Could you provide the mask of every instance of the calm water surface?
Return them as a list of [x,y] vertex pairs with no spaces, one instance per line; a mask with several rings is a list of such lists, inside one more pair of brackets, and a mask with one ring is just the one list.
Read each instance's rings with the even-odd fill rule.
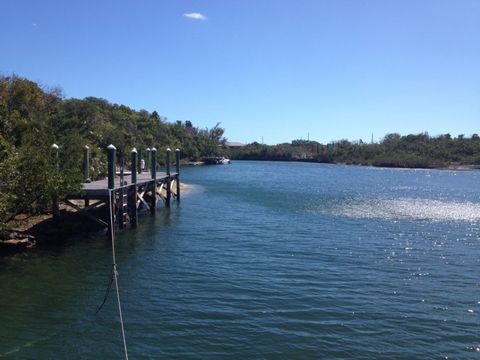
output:
[[[138,228],[117,235],[117,259],[129,350],[131,359],[238,359],[255,358],[278,359],[471,359],[480,356],[480,269],[480,171],[403,170],[296,163],[235,162],[228,166],[184,168],[183,180],[195,186],[179,206],[160,210],[155,218],[142,217]],[[85,358],[121,358],[123,353],[114,292],[98,315],[93,314],[103,298],[109,278],[111,259],[110,246],[103,235],[77,238],[61,248],[0,259],[0,357],[18,359]]]

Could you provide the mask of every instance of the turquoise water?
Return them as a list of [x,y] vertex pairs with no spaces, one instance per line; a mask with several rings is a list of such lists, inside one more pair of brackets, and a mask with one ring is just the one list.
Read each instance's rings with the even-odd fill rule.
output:
[[[129,352],[132,359],[198,359],[225,358],[308,359],[317,358],[340,359],[475,359],[480,348],[479,324],[480,304],[479,272],[480,246],[480,171],[407,170],[297,163],[234,162],[227,166],[183,168],[183,180],[193,186],[180,205],[160,210],[155,218],[142,217],[138,229],[117,234],[117,262]],[[61,247],[0,259],[0,357],[18,359],[85,358],[121,358],[123,350],[114,292],[98,315],[94,315],[108,284],[111,261],[110,246],[103,235],[76,238]]]

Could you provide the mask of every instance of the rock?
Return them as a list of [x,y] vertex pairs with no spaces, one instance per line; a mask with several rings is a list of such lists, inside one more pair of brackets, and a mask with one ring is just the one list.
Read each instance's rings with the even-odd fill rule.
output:
[[32,248],[36,245],[36,241],[34,237],[30,235],[25,235],[21,238],[17,238],[15,237],[21,234],[13,233],[14,238],[11,238],[7,240],[0,241],[0,255],[5,254],[9,254],[26,250]]

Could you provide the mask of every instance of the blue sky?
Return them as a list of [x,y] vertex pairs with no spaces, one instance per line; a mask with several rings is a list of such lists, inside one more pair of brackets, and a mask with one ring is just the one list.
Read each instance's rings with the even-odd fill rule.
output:
[[66,97],[97,96],[138,109],[156,110],[170,121],[190,120],[198,127],[211,127],[220,122],[230,140],[243,142],[262,141],[272,144],[306,137],[323,142],[342,139],[369,141],[372,133],[376,141],[391,131],[406,134],[427,131],[432,135],[447,133],[454,135],[480,133],[480,0],[289,0],[229,0],[74,1],[57,0],[45,1],[0,1],[0,72],[4,75],[15,73],[46,85],[62,87]]

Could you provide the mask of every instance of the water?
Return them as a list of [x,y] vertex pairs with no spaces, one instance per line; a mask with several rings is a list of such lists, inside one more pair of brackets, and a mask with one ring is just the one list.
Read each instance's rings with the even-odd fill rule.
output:
[[[315,358],[342,359],[477,359],[480,348],[479,326],[480,302],[479,282],[480,228],[480,171],[405,170],[295,163],[235,162],[227,166],[184,168],[183,180],[195,186],[179,206],[160,210],[155,218],[142,217],[138,229],[119,234],[117,238],[117,261],[129,351],[132,359],[173,359],[238,358],[296,359]],[[122,345],[114,292],[97,316],[93,314],[102,300],[108,281],[111,263],[110,246],[103,236],[89,236],[71,240],[63,247],[0,259],[0,357],[18,359],[83,358],[122,358]]]

